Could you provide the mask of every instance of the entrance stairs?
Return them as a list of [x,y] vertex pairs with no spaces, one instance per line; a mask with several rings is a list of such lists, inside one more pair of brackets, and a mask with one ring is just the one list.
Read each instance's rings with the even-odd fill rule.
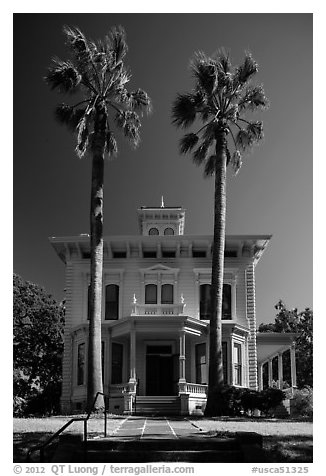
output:
[[137,415],[149,415],[153,416],[160,415],[168,416],[173,415],[180,415],[181,409],[180,396],[136,396],[135,406],[134,413]]

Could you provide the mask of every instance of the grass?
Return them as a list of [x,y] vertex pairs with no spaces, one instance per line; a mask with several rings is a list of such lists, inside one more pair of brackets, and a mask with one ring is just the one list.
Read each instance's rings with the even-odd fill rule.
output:
[[[206,433],[233,434],[238,431],[257,432],[263,436],[263,446],[268,462],[275,463],[287,462],[297,463],[312,462],[313,445],[312,434],[312,422],[287,420],[270,419],[228,418],[200,419],[192,418],[191,421]],[[74,416],[71,416],[57,416],[46,418],[16,418],[13,423],[14,433],[14,447],[13,462],[24,462],[29,448],[47,439]],[[88,425],[90,436],[102,435],[104,430],[102,417],[90,418]],[[108,415],[107,428],[109,437],[121,423],[124,417]],[[83,432],[83,422],[74,422],[65,432],[79,433]],[[56,445],[52,444],[49,448],[48,457],[54,452]]]

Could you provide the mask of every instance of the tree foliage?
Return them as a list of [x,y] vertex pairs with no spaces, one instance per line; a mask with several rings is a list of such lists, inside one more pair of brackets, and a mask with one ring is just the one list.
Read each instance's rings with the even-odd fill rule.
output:
[[18,275],[14,273],[13,280],[13,337],[14,387],[14,401],[17,411],[52,411],[57,408],[61,378],[61,363],[63,347],[64,305],[60,305],[38,285],[24,280]]
[[307,308],[299,313],[297,308],[289,310],[281,299],[275,306],[277,312],[274,323],[264,324],[260,324],[258,331],[261,332],[288,332],[297,333],[296,344],[297,382],[298,387],[301,388],[305,386],[313,387],[313,309]]
[[[125,30],[120,26],[112,28],[103,40],[94,41],[86,37],[78,27],[65,26],[63,30],[69,50],[71,54],[69,59],[64,60],[54,57],[45,79],[51,89],[55,89],[64,94],[78,96],[79,100],[75,101],[71,104],[63,103],[57,106],[55,114],[59,122],[65,125],[72,131],[76,133],[77,140],[76,153],[81,159],[89,150],[92,154],[97,147],[99,140],[104,142],[104,149],[106,154],[111,157],[116,155],[118,151],[115,129],[120,129],[133,146],[137,147],[140,141],[141,113],[151,111],[151,101],[147,93],[140,88],[130,91],[126,87],[132,77],[124,62],[128,49]],[[105,124],[103,136],[99,138],[96,129],[97,117],[102,112],[105,116]]]

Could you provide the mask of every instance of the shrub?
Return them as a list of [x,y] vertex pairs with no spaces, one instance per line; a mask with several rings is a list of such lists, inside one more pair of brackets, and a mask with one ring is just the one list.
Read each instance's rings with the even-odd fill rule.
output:
[[286,397],[283,391],[279,389],[271,387],[269,387],[259,392],[257,404],[257,408],[266,416],[270,414],[272,409],[276,408]]
[[243,410],[244,413],[252,415],[255,409],[259,407],[260,396],[259,392],[248,388],[244,388],[242,392],[241,399],[241,403]]
[[295,390],[294,396],[291,400],[291,416],[298,417],[307,417],[312,418],[313,414],[313,389],[309,385],[299,390]]

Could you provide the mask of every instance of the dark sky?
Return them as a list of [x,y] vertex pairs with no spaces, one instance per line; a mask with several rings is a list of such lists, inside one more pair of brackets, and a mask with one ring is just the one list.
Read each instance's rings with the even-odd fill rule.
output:
[[230,50],[235,65],[242,60],[244,51],[249,49],[261,67],[256,81],[263,83],[271,104],[270,109],[256,117],[264,121],[265,141],[246,158],[240,173],[235,177],[230,173],[228,177],[227,234],[273,234],[272,240],[257,268],[257,322],[272,322],[275,314],[273,307],[280,298],[290,307],[312,306],[312,63],[312,14],[209,14],[14,14],[14,272],[43,286],[58,299],[62,298],[64,286],[64,266],[55,254],[48,241],[48,236],[66,236],[89,232],[88,222],[91,160],[79,160],[74,152],[75,138],[54,120],[53,109],[64,98],[50,91],[42,79],[53,56],[67,57],[62,30],[64,24],[79,26],[87,36],[96,39],[103,37],[111,26],[121,24],[126,28],[129,50],[127,59],[132,75],[129,89],[144,88],[152,98],[154,109],[152,116],[143,118],[142,143],[135,152],[119,137],[119,158],[105,164],[105,235],[138,234],[136,209],[142,205],[159,205],[163,194],[166,205],[181,205],[187,209],[185,234],[211,234],[213,227],[213,180],[204,179],[201,170],[193,165],[190,158],[178,156],[178,141],[182,133],[171,126],[171,104],[177,93],[190,90],[193,84],[189,69],[189,61],[195,51],[202,50],[209,54],[223,46]]

